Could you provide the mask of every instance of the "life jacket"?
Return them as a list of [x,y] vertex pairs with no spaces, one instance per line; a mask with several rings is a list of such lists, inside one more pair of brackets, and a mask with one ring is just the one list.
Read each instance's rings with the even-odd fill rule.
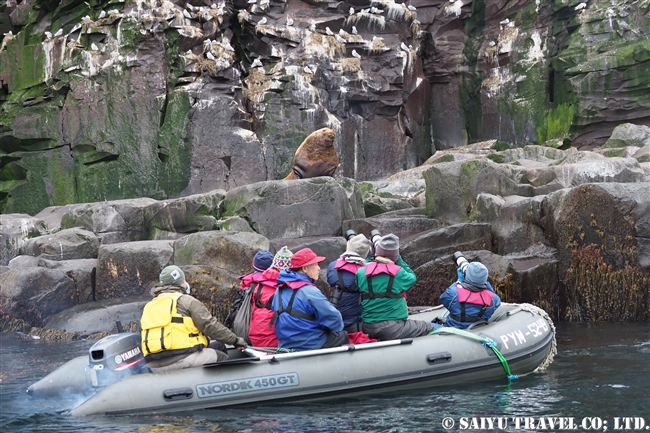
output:
[[[368,288],[368,293],[362,293],[361,298],[363,300],[367,300],[381,298],[404,298],[404,294],[396,294],[392,293],[394,278],[401,268],[400,266],[390,263],[384,263],[372,262],[366,265],[366,276]],[[373,277],[382,274],[386,274],[390,276],[387,285],[386,292],[379,292],[377,293],[373,292],[372,281]]]
[[356,279],[349,287],[344,284],[342,271],[347,271],[356,274],[356,271],[364,265],[361,264],[348,262],[343,259],[338,259],[335,263],[334,268],[337,272],[338,283],[335,287],[340,290],[346,292],[353,292],[357,289]]
[[[460,305],[461,313],[460,315],[448,315],[453,319],[459,322],[476,322],[483,319],[481,317],[485,311],[492,304],[492,294],[487,288],[483,288],[479,291],[473,291],[468,289],[461,284],[457,284],[457,292]],[[466,305],[468,304],[476,305],[482,307],[476,316],[466,317]]]
[[[310,284],[309,282],[297,280],[283,283],[277,292],[279,309],[275,313],[268,326],[272,328],[280,314],[287,313],[295,317],[312,321],[317,321],[316,315],[310,314],[295,310],[292,308],[295,297],[299,289],[302,287]],[[286,308],[283,307],[282,296],[281,297],[282,287],[290,287],[293,291]]]
[[147,361],[160,359],[183,354],[189,354],[201,350],[208,345],[208,339],[196,326],[191,317],[178,315],[177,308],[177,302],[182,293],[178,292],[169,293],[163,292],[145,305],[141,319],[142,337],[142,347],[144,356]]

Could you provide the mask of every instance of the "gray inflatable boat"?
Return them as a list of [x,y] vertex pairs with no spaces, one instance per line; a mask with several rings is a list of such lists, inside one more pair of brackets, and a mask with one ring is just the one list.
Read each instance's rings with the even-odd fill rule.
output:
[[[148,373],[139,348],[139,334],[116,334],[101,340],[90,349],[89,357],[83,356],[69,362],[28,388],[28,393],[34,396],[81,394],[86,399],[69,412],[75,416],[169,412],[252,404],[318,400],[347,396],[351,397],[374,393],[378,390],[399,391],[500,379],[507,380],[545,368],[551,362],[556,351],[554,325],[544,310],[528,304],[502,304],[489,323],[478,323],[466,332],[447,327],[432,335],[410,339],[386,341],[301,352],[272,354],[248,349],[244,352],[229,349],[230,360],[201,367],[158,373]],[[430,321],[447,313],[443,306],[412,311],[411,318]]]

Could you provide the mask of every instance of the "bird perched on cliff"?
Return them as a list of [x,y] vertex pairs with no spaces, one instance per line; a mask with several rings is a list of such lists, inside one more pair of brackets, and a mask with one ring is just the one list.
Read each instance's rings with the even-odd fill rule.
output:
[[501,25],[506,25],[511,21],[507,18],[501,21],[500,22]]
[[186,3],[185,6],[185,8],[189,10],[194,11],[194,6],[192,4],[188,3]]
[[577,11],[578,11],[586,8],[587,4],[585,2],[581,2],[573,9]]
[[294,21],[291,17],[287,17],[286,21],[286,25],[288,26],[292,26],[294,22]]
[[51,32],[47,31],[44,32],[44,33],[47,39],[51,39],[53,35],[52,34]]
[[259,25],[263,25],[267,23],[267,19],[266,17],[262,17],[262,19],[261,19],[256,23]]
[[210,52],[208,51],[206,55],[206,57],[210,60],[216,60],[215,56]]
[[304,72],[308,74],[313,75],[314,72],[313,71],[307,64],[303,69]]
[[101,19],[105,17],[106,16],[106,12],[103,10],[102,10],[99,15],[98,18]]
[[54,35],[54,37],[58,37],[62,35],[63,34],[63,30],[61,27]]
[[252,68],[262,67],[263,65],[260,60],[256,58],[251,65],[251,69]]
[[408,52],[409,50],[409,48],[403,41],[400,46],[400,48],[404,51]]
[[313,23],[308,26],[308,30],[312,31],[310,32],[314,32],[316,31],[316,27],[314,23]]
[[191,16],[190,14],[187,10],[183,9],[183,16],[186,18],[191,18]]
[[111,9],[113,10],[109,10],[108,13],[109,15],[113,14],[117,14],[120,12],[116,9]]
[[328,27],[326,27],[325,30],[327,35],[331,36],[335,35],[334,34],[330,28]]
[[352,56],[358,59],[361,59],[361,55],[355,50],[352,50],[351,55],[352,53]]
[[353,7],[350,7],[349,9],[349,13],[350,15],[354,15],[355,11]]
[[373,7],[370,8],[370,12],[374,14],[383,14],[384,10],[379,9],[373,6]]
[[356,26],[352,26],[351,33],[357,35],[355,34],[359,34],[358,33]]
[[340,43],[347,43],[347,41],[339,35],[337,33],[335,36],[336,41],[338,41]]
[[489,41],[488,45],[491,47],[494,47],[496,44],[496,42],[494,41]]
[[248,4],[251,4],[256,3],[256,0],[248,0]]
[[416,7],[411,5],[409,5],[407,6],[410,11],[416,11]]
[[98,51],[99,49],[95,43],[92,43],[91,45],[91,49],[95,51]]

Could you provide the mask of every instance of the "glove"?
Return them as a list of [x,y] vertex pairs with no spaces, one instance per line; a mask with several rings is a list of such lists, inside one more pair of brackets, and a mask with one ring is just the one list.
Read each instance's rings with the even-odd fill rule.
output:
[[463,282],[465,278],[465,276],[463,272],[460,267],[458,268],[457,269],[458,281],[461,282]]
[[435,317],[431,322],[440,325],[442,325],[446,322],[440,317]]
[[242,350],[247,348],[248,346],[246,342],[243,338],[239,337],[237,337],[234,343],[235,348]]

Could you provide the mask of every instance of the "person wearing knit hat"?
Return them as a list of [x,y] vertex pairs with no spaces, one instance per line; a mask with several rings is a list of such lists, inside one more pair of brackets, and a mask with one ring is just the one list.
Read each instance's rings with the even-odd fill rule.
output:
[[329,263],[327,271],[327,280],[330,287],[330,293],[329,300],[341,313],[345,327],[344,330],[351,334],[361,331],[361,318],[362,310],[360,302],[360,293],[355,282],[355,275],[357,270],[365,265],[367,257],[370,251],[371,244],[364,234],[357,234],[348,240],[346,246],[346,251],[336,260]]
[[228,354],[208,346],[209,339],[225,344],[230,344],[243,351],[248,344],[216,320],[204,304],[189,294],[189,285],[186,281],[184,272],[177,266],[172,265],[163,269],[159,276],[159,285],[154,290],[154,298],[144,306],[141,321],[142,349],[148,367],[153,371],[165,371],[198,366],[228,359]]
[[406,300],[406,293],[417,280],[415,274],[399,254],[399,238],[392,233],[382,236],[375,244],[375,255],[374,259],[356,272],[355,280],[361,295],[362,319],[362,329],[371,339],[386,340],[417,337],[429,334],[433,329],[433,325],[426,321],[408,319],[408,308]]
[[253,290],[251,298],[252,306],[249,328],[248,339],[253,346],[258,347],[266,347],[273,348],[278,347],[278,340],[275,331],[275,326],[268,326],[274,316],[274,312],[271,307],[273,297],[277,288],[277,281],[279,274],[282,269],[288,269],[291,264],[291,258],[293,254],[285,245],[273,256],[271,265],[259,275],[255,275],[254,280],[254,285],[250,288]]
[[449,313],[442,325],[455,328],[466,329],[474,323],[482,320],[487,321],[501,304],[500,299],[488,281],[488,270],[486,266],[479,262],[474,261],[469,263],[465,269],[464,273],[459,269],[457,273],[460,279],[450,285],[440,297],[440,301],[447,309]]
[[319,256],[309,248],[303,248],[295,253],[291,258],[291,268],[280,271],[278,278],[278,287],[272,302],[272,308],[275,312],[273,321],[280,348],[301,351],[340,346],[349,343],[348,333],[343,330],[344,324],[340,313],[327,299],[315,285],[320,273],[320,264],[326,257]]
[[278,270],[289,269],[291,266],[291,258],[294,254],[286,247],[288,246],[283,246],[275,255],[271,267]]

